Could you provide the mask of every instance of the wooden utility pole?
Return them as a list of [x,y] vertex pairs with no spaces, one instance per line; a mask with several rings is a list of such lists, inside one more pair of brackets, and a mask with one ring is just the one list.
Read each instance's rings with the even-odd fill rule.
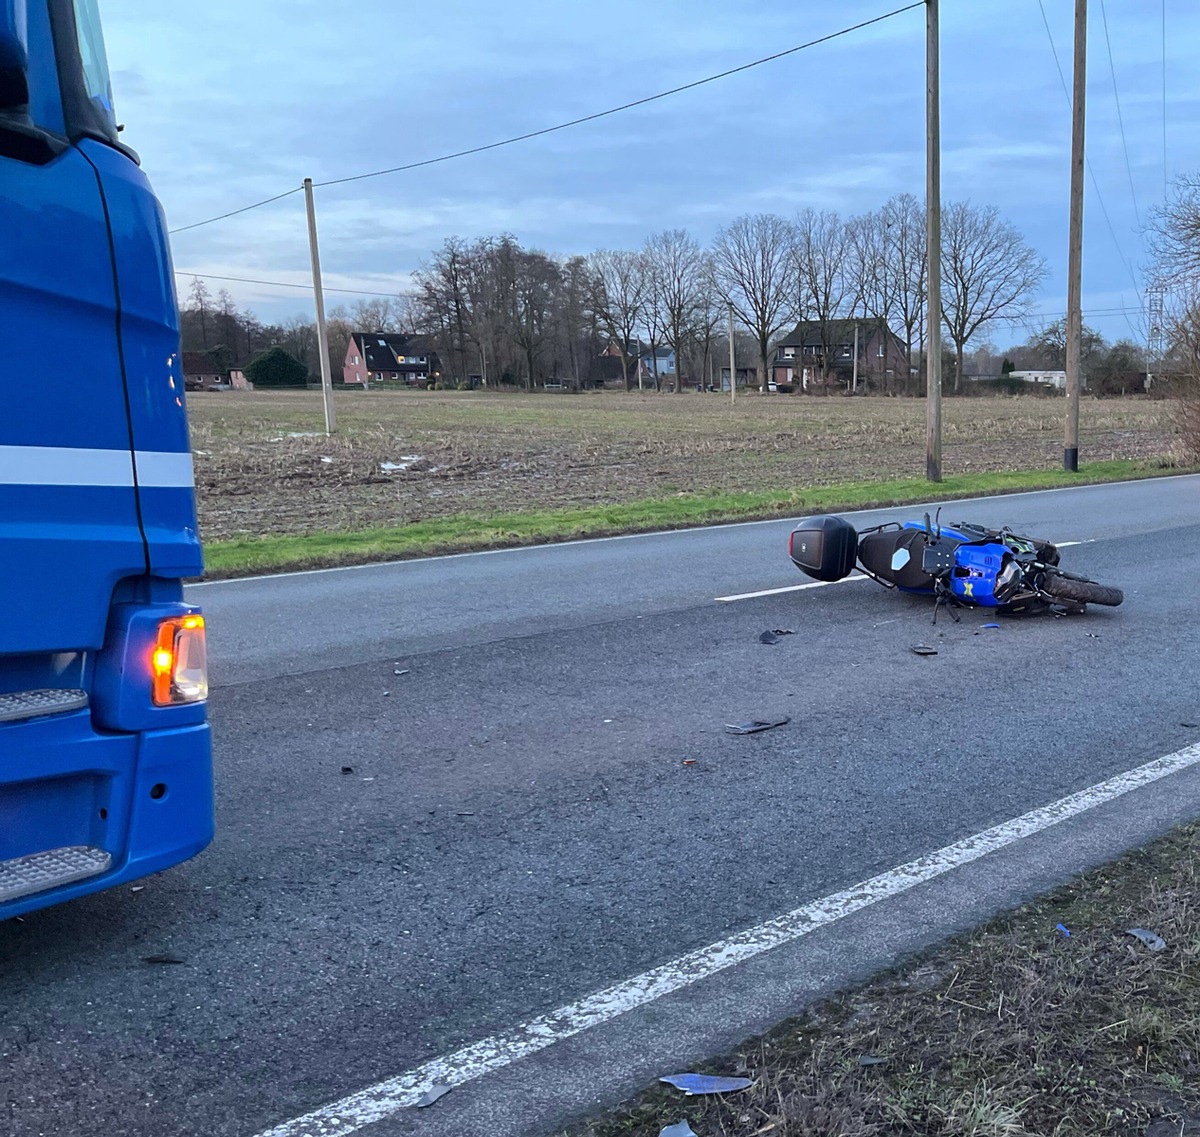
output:
[[927,16],[927,180],[926,193],[928,280],[927,319],[927,425],[926,480],[937,483],[942,482],[941,461],[941,396],[942,381],[941,322],[942,316],[941,293],[940,112],[939,77],[939,27],[938,0],[926,0]]
[[1078,470],[1079,408],[1082,384],[1081,365],[1081,339],[1082,327],[1081,296],[1086,78],[1086,46],[1087,0],[1075,0],[1073,87],[1072,148],[1071,159],[1066,353],[1066,416],[1064,434],[1063,468],[1073,472]]
[[[315,305],[326,433],[331,434],[336,431],[336,416],[333,402],[331,372],[317,233],[312,178],[305,178],[304,182]],[[364,387],[369,387],[369,373]]]
[[731,404],[736,402],[736,372],[733,305],[729,303],[728,308],[728,334],[730,369]]

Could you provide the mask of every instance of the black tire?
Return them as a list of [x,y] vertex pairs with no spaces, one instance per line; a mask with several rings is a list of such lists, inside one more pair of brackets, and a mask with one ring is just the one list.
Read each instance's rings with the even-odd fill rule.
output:
[[1047,571],[1041,586],[1044,592],[1054,597],[1082,604],[1094,604],[1106,606],[1119,606],[1124,600],[1122,589],[1103,585],[1086,579],[1064,575],[1054,571]]

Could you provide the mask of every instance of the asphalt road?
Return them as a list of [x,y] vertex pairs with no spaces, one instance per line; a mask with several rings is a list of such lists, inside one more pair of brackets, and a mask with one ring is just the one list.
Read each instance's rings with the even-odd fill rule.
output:
[[[1068,542],[1063,566],[1125,588],[1126,605],[1076,618],[930,623],[930,605],[861,582],[719,602],[715,599],[803,584],[786,559],[787,522],[755,524],[200,586],[191,594],[208,612],[213,657],[219,839],[202,857],[146,883],[1,925],[0,1129],[8,1133],[250,1137],[319,1106],[1198,740],[1200,643],[1200,478],[1173,479],[973,501],[944,509],[946,519],[1002,523]],[[805,1001],[1200,812],[1200,775],[1188,770],[506,1068],[465,1084],[429,1110],[399,1110],[368,1134],[536,1135],[783,1017]],[[760,715],[791,715],[790,724],[749,738],[724,734],[722,725]],[[797,630],[772,647],[758,643],[759,632],[776,626]],[[157,951],[187,960],[169,968],[141,962]],[[939,646],[933,658],[910,653],[917,640]]]

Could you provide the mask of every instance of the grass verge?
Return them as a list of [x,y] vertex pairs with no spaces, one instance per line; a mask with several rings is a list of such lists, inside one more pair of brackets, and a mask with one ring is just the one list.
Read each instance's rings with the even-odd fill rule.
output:
[[237,538],[205,543],[206,578],[213,579],[263,572],[325,567],[636,532],[845,510],[1152,477],[1181,472],[1148,461],[1120,460],[1086,464],[1077,474],[1051,470],[1030,470],[950,476],[937,486],[918,478],[847,483],[804,490],[782,490],[704,495],[689,493],[628,503],[566,509],[472,515],[464,514],[415,522],[399,527],[379,527],[352,531]]
[[[745,1075],[758,1080],[751,1089],[719,1099],[690,1098],[660,1085],[607,1114],[572,1128],[568,1137],[657,1137],[661,1128],[686,1119],[698,1137],[1020,1137],[1175,1136],[1200,1132],[1200,908],[1200,825],[1193,824],[1095,871],[894,971],[816,1007],[724,1059],[703,1067],[704,1072]],[[1154,954],[1125,932],[1132,927],[1150,928],[1166,939],[1166,949]],[[1055,930],[1059,923],[1071,931],[1070,939]]]

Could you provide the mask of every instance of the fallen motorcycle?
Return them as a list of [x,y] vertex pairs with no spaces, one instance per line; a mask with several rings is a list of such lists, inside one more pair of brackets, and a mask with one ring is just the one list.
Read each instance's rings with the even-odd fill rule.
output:
[[1004,613],[1083,612],[1088,604],[1116,606],[1123,602],[1123,591],[1064,571],[1059,566],[1059,550],[1049,541],[1022,536],[1009,529],[990,529],[972,524],[942,525],[926,513],[923,520],[881,525],[859,533],[846,519],[835,516],[818,516],[800,521],[790,536],[789,554],[796,567],[815,580],[830,582],[846,578],[856,569],[884,586],[935,597],[935,620],[940,607],[982,607]]

